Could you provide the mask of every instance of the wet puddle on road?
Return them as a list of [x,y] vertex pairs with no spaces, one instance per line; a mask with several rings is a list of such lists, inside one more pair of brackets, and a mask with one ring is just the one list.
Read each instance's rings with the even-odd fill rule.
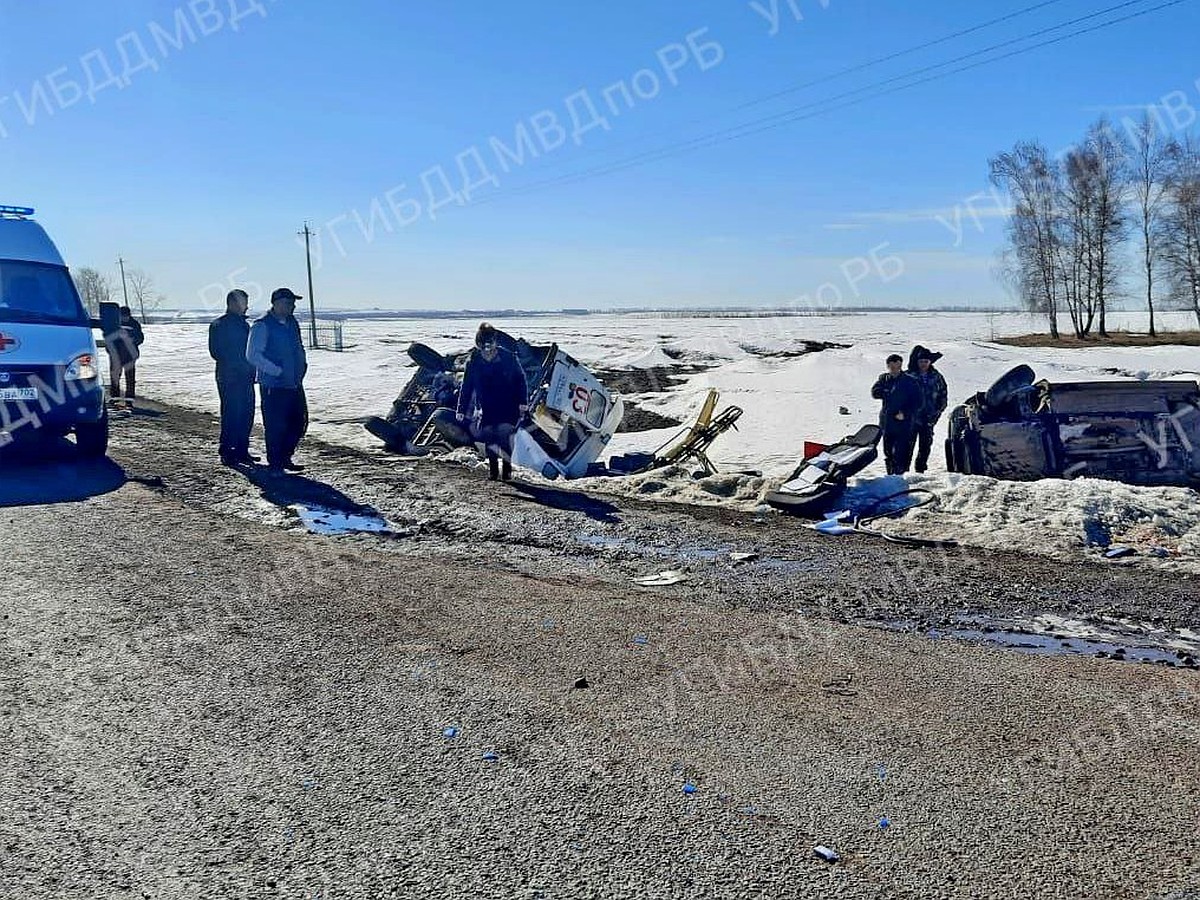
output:
[[305,528],[311,533],[329,536],[353,534],[384,534],[391,533],[392,529],[388,522],[380,516],[361,513],[354,513],[313,505],[294,504],[289,507],[298,517]]
[[656,546],[638,542],[634,540],[601,534],[578,534],[575,539],[585,546],[598,550],[609,550],[625,552],[638,556],[649,556],[678,563],[700,562],[720,565],[747,574],[756,570],[780,574],[785,574],[816,571],[821,567],[810,561],[767,556],[761,556],[756,552],[745,551],[740,553],[729,546],[710,547],[666,546]]
[[962,614],[947,624],[932,626],[902,621],[883,623],[882,627],[892,630],[921,633],[936,639],[946,638],[970,641],[1036,655],[1083,655],[1129,662],[1196,668],[1200,659],[1200,633],[1189,629],[1173,630],[1123,619],[1104,618],[1097,622],[1086,622],[1050,614],[1026,618],[1005,619],[973,614]]
[[727,547],[711,548],[688,548],[655,546],[642,543],[629,539],[605,535],[583,534],[576,537],[579,542],[589,547],[600,550],[610,550],[630,552],[639,555],[647,555],[679,561],[694,561],[715,562],[730,555],[731,549]]

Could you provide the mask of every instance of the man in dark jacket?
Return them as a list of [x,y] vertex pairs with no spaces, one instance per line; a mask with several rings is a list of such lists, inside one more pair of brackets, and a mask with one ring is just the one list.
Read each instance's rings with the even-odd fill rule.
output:
[[144,341],[144,334],[141,324],[132,315],[131,308],[123,305],[120,309],[120,327],[115,333],[103,335],[110,365],[110,396],[115,399],[122,398],[121,381],[123,373],[125,380],[125,397],[131,406],[136,394],[136,363],[140,355],[140,347]]
[[244,290],[233,290],[226,296],[227,312],[210,324],[208,342],[210,356],[215,360],[216,379],[220,403],[220,416],[221,428],[219,450],[222,461],[229,466],[252,464],[259,459],[249,453],[249,442],[255,415],[255,401],[254,392],[255,370],[246,357],[250,328],[247,318],[248,296]]
[[948,388],[944,378],[934,365],[944,354],[933,352],[918,344],[910,355],[908,371],[919,383],[922,395],[922,406],[917,416],[916,431],[918,444],[915,471],[919,473],[926,472],[933,444],[935,428],[948,403]]
[[512,440],[528,399],[528,389],[525,373],[513,354],[499,347],[495,328],[484,322],[478,329],[475,346],[467,362],[456,411],[458,421],[466,421],[472,408],[477,409],[478,422],[472,429],[473,437],[485,444],[489,467],[489,479],[497,480],[500,468],[497,448],[504,452],[502,476],[506,482],[511,478],[511,463],[508,457],[512,448]]
[[294,315],[296,300],[301,298],[288,288],[279,288],[272,293],[270,311],[251,325],[245,356],[254,367],[260,387],[262,417],[265,433],[268,468],[274,472],[302,472],[305,467],[294,462],[293,457],[307,426],[307,407],[303,387],[303,380],[307,371],[307,362],[299,325]]
[[888,475],[902,475],[908,472],[914,448],[916,418],[921,408],[922,398],[919,384],[914,377],[903,370],[903,358],[896,353],[887,358],[888,371],[880,375],[872,389],[872,396],[882,402],[880,425],[883,432],[883,445]]

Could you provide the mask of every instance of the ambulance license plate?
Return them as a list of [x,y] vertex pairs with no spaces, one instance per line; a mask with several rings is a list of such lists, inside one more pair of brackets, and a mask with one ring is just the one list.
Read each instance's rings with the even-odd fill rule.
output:
[[0,401],[36,401],[38,398],[38,392],[37,388],[29,387],[0,387]]

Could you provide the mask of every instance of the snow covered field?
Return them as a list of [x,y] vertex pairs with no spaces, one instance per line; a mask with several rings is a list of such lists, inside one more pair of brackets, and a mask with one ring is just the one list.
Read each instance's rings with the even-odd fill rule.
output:
[[[868,394],[886,356],[921,343],[945,354],[939,366],[950,385],[951,405],[984,388],[1017,363],[1030,363],[1039,376],[1056,381],[1132,377],[1200,379],[1200,349],[1185,347],[1089,349],[1022,349],[989,343],[992,338],[1043,330],[1043,322],[1018,314],[882,313],[866,315],[742,318],[635,315],[564,316],[492,320],[495,325],[534,342],[553,342],[592,367],[603,369],[680,365],[709,367],[661,393],[629,397],[641,407],[685,421],[694,417],[709,387],[721,391],[721,407],[733,403],[746,410],[737,430],[719,439],[711,456],[722,470],[759,469],[764,479],[730,475],[696,482],[682,474],[656,473],[634,479],[601,479],[587,487],[664,499],[758,508],[762,495],[796,465],[804,439],[829,442],[876,419],[878,404]],[[909,481],[936,491],[942,501],[936,509],[911,513],[898,526],[903,532],[950,537],[979,546],[1035,550],[1062,556],[1097,551],[1107,542],[1178,550],[1181,556],[1159,563],[1200,570],[1200,496],[1187,489],[1143,489],[1089,480],[1019,484],[946,474],[938,446],[929,476]],[[314,352],[307,384],[314,434],[328,441],[368,449],[378,445],[359,425],[366,416],[385,414],[411,372],[406,347],[418,340],[445,352],[469,347],[476,320],[395,319],[346,322],[347,352]],[[213,412],[217,403],[203,325],[156,325],[148,328],[138,379],[146,395]],[[617,435],[610,446],[613,453],[655,449],[675,433],[669,430]],[[783,356],[808,340],[849,345],[803,356]],[[1110,327],[1145,329],[1142,315],[1117,313]],[[1194,328],[1194,317],[1167,313],[1165,328]],[[866,482],[883,477],[882,461],[864,474]]]

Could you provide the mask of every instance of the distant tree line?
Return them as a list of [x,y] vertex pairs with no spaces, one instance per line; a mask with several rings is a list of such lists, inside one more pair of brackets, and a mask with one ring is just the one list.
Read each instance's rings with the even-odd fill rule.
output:
[[142,269],[131,269],[126,272],[126,282],[123,290],[118,279],[114,279],[94,268],[84,267],[72,272],[77,290],[89,314],[94,317],[98,315],[99,305],[103,302],[110,302],[117,298],[123,299],[127,290],[131,308],[144,322],[148,313],[160,307],[167,298],[157,291],[152,277]]
[[990,180],[1012,198],[1001,271],[1027,309],[1046,315],[1052,337],[1058,338],[1064,318],[1078,338],[1108,334],[1107,311],[1134,284],[1149,313],[1149,334],[1156,334],[1156,309],[1162,306],[1192,310],[1200,325],[1200,143],[1193,137],[1171,138],[1149,112],[1139,121],[1129,121],[1120,132],[1105,118],[1090,126],[1082,142],[1055,158],[1041,144],[1029,140],[989,160]]

